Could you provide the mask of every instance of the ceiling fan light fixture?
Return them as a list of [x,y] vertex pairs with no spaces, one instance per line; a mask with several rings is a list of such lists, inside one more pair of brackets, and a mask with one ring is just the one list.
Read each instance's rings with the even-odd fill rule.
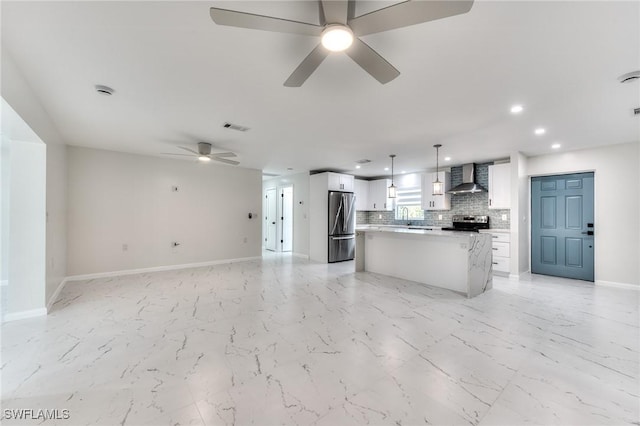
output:
[[321,40],[322,45],[328,50],[334,52],[340,52],[345,50],[350,47],[354,39],[353,33],[349,27],[339,24],[333,24],[326,27],[322,33]]
[[212,159],[211,158],[207,156],[202,155],[198,157],[198,160],[202,162],[208,162]]

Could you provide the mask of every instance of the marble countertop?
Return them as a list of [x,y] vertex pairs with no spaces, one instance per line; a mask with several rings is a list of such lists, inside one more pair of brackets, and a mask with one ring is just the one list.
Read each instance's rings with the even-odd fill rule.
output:
[[366,225],[362,226],[357,226],[355,231],[368,232],[385,232],[401,234],[407,234],[431,236],[450,237],[468,237],[472,235],[478,235],[478,233],[470,232],[463,232],[443,231],[437,227],[417,227],[395,226],[387,226]]

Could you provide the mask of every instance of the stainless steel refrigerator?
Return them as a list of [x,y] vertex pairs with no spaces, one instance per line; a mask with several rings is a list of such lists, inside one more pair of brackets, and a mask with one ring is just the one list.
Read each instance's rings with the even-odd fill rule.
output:
[[328,214],[329,225],[328,248],[328,262],[331,263],[349,260],[353,260],[355,255],[355,195],[350,192],[329,191]]

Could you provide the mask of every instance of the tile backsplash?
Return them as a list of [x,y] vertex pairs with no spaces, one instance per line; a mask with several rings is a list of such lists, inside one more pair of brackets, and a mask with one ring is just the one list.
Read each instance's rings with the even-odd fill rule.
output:
[[[431,211],[424,211],[425,219],[421,221],[413,220],[410,224],[421,226],[435,226],[444,227],[452,225],[452,216],[457,214],[472,215],[488,215],[491,228],[510,229],[510,209],[488,209],[488,192],[481,193],[452,195],[451,204],[451,210]],[[378,224],[397,225],[406,224],[408,221],[395,220],[394,211],[386,212],[371,211],[367,212],[358,211],[356,217],[356,224]],[[488,189],[488,166],[494,163],[488,163],[476,164],[476,182],[484,188]],[[451,168],[452,188],[462,183],[462,166]],[[502,220],[502,215],[506,215],[507,220]],[[442,219],[438,219],[441,214]]]

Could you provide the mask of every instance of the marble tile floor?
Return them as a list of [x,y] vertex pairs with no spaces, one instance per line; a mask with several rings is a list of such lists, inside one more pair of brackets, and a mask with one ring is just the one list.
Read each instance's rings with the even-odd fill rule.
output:
[[[518,281],[494,277],[494,289],[471,300],[448,291],[370,273],[353,273],[353,262],[323,265],[284,255],[268,254],[258,261],[67,283],[50,316],[2,324],[1,333],[2,424],[121,425],[426,425],[605,425],[640,424],[639,291],[596,286],[577,281],[530,275]],[[69,420],[15,420],[7,409],[68,409]]]

